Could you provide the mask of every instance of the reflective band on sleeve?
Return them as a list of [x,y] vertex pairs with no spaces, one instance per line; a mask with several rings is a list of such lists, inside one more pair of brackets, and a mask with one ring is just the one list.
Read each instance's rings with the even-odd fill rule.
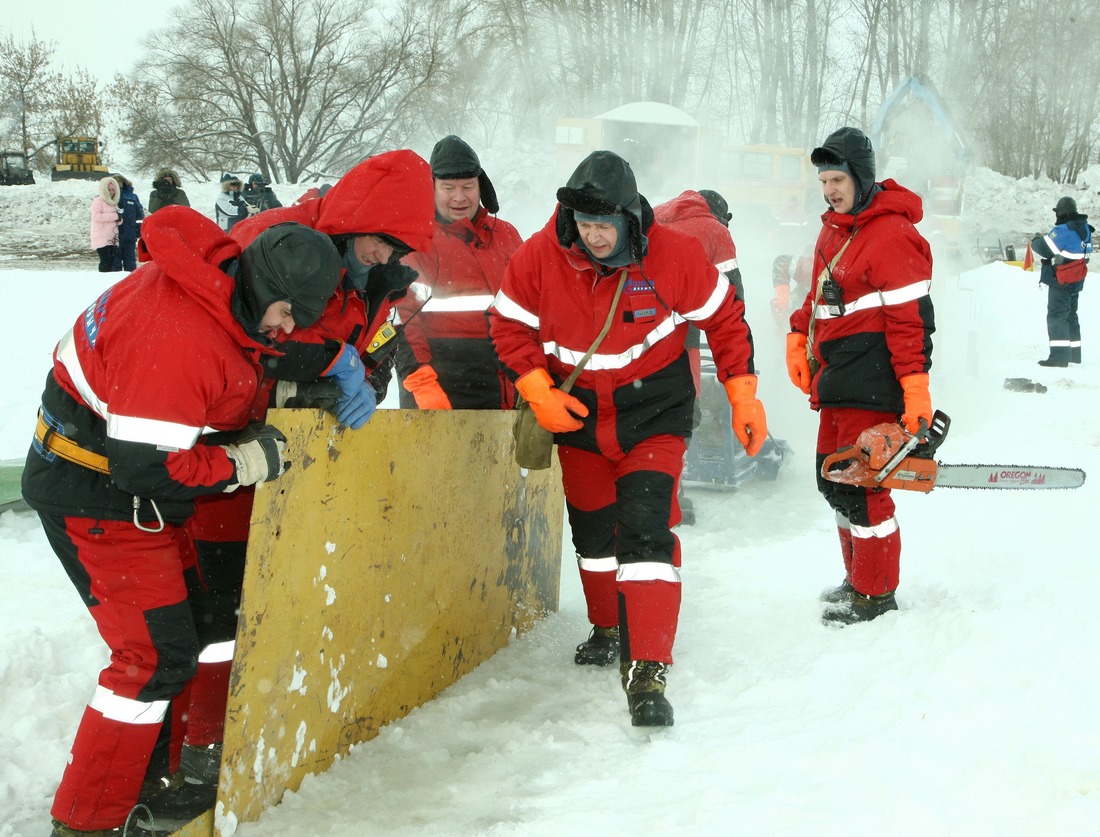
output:
[[119,696],[102,686],[97,686],[89,706],[102,714],[105,718],[127,724],[140,725],[160,724],[163,720],[170,702],[166,700],[143,702]]
[[107,418],[107,437],[124,441],[148,444],[163,448],[178,450],[188,450],[194,446],[204,428],[191,426],[154,419],[115,415],[108,413]]
[[56,350],[58,360],[66,370],[83,401],[101,418],[106,418],[108,411],[106,402],[101,401],[97,394],[93,391],[85,376],[77,355],[73,333],[71,329],[60,340]]
[[879,524],[873,526],[867,527],[851,524],[850,528],[853,537],[862,539],[885,538],[898,531],[898,526],[896,518],[892,517],[887,520]]
[[235,646],[235,641],[231,640],[211,644],[202,649],[198,657],[198,662],[208,664],[231,661],[233,657]]
[[1071,260],[1080,260],[1086,257],[1085,252],[1077,252],[1065,251],[1058,246],[1050,235],[1045,235],[1044,240],[1054,256],[1060,256],[1068,261]]
[[533,329],[539,329],[540,324],[539,317],[525,309],[505,295],[503,291],[499,291],[492,304],[500,315],[519,322]]
[[657,562],[639,562],[621,565],[618,572],[617,581],[621,582],[628,581],[634,582],[661,581],[679,584],[681,580],[678,570],[671,563]]
[[424,304],[422,311],[430,313],[437,312],[484,312],[493,302],[494,297],[487,295],[459,295],[461,296],[445,297],[434,296]]
[[683,314],[683,319],[690,321],[700,320],[711,316],[716,312],[724,300],[726,295],[730,290],[730,285],[724,276],[719,275],[714,290],[708,299],[701,308]]
[[716,269],[721,273],[725,273],[738,268],[738,263],[736,258],[734,258],[715,265]]
[[844,302],[845,315],[835,315],[830,312],[828,305],[824,304],[818,305],[815,310],[815,318],[820,320],[837,318],[841,316],[847,316],[855,312],[870,310],[891,305],[899,305],[919,299],[928,295],[930,290],[930,280],[921,280],[906,286],[885,292],[878,291],[865,295],[852,302]]
[[614,557],[592,558],[584,558],[578,555],[578,565],[581,570],[592,572],[615,572],[618,568],[618,560]]

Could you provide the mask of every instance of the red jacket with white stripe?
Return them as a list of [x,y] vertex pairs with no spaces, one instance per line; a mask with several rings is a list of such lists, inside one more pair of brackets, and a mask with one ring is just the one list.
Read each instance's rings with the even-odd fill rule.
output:
[[[733,286],[711,264],[697,241],[653,222],[643,232],[648,238],[648,250],[641,263],[626,267],[628,278],[609,331],[570,391],[590,410],[581,430],[556,436],[560,443],[599,452],[627,451],[640,441],[658,434],[690,435],[695,392],[684,344],[689,322],[705,331],[714,354],[719,381],[753,372],[751,334],[744,318],[744,304],[735,299]],[[606,321],[622,270],[600,271],[576,244],[566,250],[556,234],[559,209],[546,227],[522,245],[510,261],[502,287],[490,311],[490,331],[500,359],[517,379],[536,368],[546,368],[559,385],[571,372],[594,341]]]
[[[238,430],[246,425],[260,379],[259,355],[270,350],[251,339],[232,316],[229,303],[235,283],[218,265],[239,255],[241,247],[204,216],[185,207],[165,207],[143,224],[143,238],[153,259],[110,288],[91,304],[57,345],[43,398],[44,417],[56,429],[88,451],[108,457],[110,476],[58,458],[35,442],[29,454],[23,480],[24,496],[33,508],[59,513],[107,519],[132,519],[134,497],[155,501],[166,521],[180,523],[190,512],[194,496],[222,492],[235,482],[235,468],[222,447],[200,443],[204,433]],[[150,503],[140,503],[142,521],[156,521]]]
[[692,190],[686,190],[678,196],[654,207],[654,216],[657,223],[677,230],[698,240],[702,245],[707,257],[721,273],[729,273],[738,268],[735,245],[728,228],[715,217],[703,196]]
[[464,219],[445,224],[437,216],[431,249],[408,256],[403,261],[421,274],[408,297],[397,304],[403,328],[396,364],[402,379],[421,366],[429,363],[439,375],[440,385],[457,405],[478,403],[476,393],[484,393],[483,406],[510,406],[513,398],[508,381],[499,373],[490,342],[486,312],[502,282],[507,263],[523,241],[514,226],[480,208],[472,220]]
[[[808,335],[811,317],[815,320],[813,350],[822,367],[812,382],[811,406],[846,407],[901,413],[904,407],[900,378],[930,370],[934,317],[930,293],[932,258],[929,246],[914,226],[923,216],[920,197],[892,180],[885,180],[866,209],[854,216],[829,210],[822,216],[823,227],[816,242],[812,285],[800,310],[791,314],[790,329]],[[851,242],[831,272],[843,292],[844,314],[818,297],[819,279],[827,264],[850,238]]]

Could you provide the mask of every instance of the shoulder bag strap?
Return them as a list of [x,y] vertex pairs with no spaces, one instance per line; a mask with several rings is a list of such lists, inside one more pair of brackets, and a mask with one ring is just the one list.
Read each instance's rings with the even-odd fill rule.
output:
[[564,392],[568,393],[578,377],[610,329],[628,274],[627,270],[623,269],[610,309],[607,319],[601,331],[593,343],[560,388]]
[[814,343],[814,338],[816,318],[816,311],[821,299],[823,282],[831,275],[832,271],[853,239],[859,228],[855,228],[852,233],[835,255],[823,269],[817,278],[816,291],[812,308],[807,337],[806,350],[807,360],[813,363],[814,359],[812,350]]

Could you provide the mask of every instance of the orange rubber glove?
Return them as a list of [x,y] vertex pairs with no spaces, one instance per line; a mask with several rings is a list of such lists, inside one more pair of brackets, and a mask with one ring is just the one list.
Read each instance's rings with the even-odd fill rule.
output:
[[564,433],[578,430],[584,425],[577,416],[585,417],[590,413],[581,401],[553,386],[553,380],[545,369],[537,368],[520,377],[516,382],[516,389],[525,401],[529,403],[540,426],[553,433]]
[[803,392],[808,395],[811,389],[811,382],[812,378],[806,353],[807,335],[797,332],[791,332],[787,334],[786,363],[789,377],[793,384]]
[[413,395],[419,409],[428,410],[451,410],[452,406],[447,396],[439,384],[435,370],[430,365],[426,364],[421,366],[406,377],[402,386]]
[[727,379],[724,384],[732,410],[732,425],[733,431],[749,456],[755,456],[762,448],[768,436],[764,406],[756,396],[757,388],[757,375],[750,374]]
[[900,379],[904,397],[904,412],[900,421],[909,433],[917,433],[920,428],[919,420],[924,419],[927,425],[931,424],[933,412],[929,388],[929,376],[925,373],[909,375]]

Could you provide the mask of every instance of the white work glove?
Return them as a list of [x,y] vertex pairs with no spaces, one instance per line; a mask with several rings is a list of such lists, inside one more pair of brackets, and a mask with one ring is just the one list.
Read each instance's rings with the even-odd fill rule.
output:
[[231,492],[240,486],[255,485],[278,478],[289,468],[290,464],[285,457],[286,436],[274,426],[261,425],[254,429],[247,430],[232,444],[222,446],[235,466],[237,483],[227,488],[226,493]]

